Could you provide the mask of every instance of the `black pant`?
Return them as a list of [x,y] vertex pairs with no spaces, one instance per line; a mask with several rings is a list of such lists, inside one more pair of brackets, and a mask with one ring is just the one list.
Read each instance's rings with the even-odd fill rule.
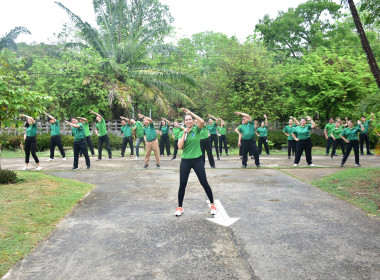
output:
[[211,143],[211,147],[212,149],[212,145],[214,142],[215,151],[216,149],[217,158],[219,158],[218,140],[217,135],[218,134],[211,134],[210,138],[209,136]]
[[105,135],[100,137],[99,136],[98,151],[98,158],[100,159],[102,158],[102,154],[103,144],[104,142],[106,145],[106,147],[108,152],[109,158],[112,158],[112,154],[109,142],[108,134]]
[[56,145],[58,147],[63,158],[65,158],[65,152],[63,148],[63,146],[61,140],[61,136],[59,135],[55,135],[57,136],[51,136],[50,141],[50,158],[53,159],[54,159],[54,153]]
[[243,158],[242,161],[242,163],[245,167],[247,165],[248,157],[248,153],[252,153],[254,157],[256,166],[260,166],[259,155],[256,144],[256,140],[254,139],[250,140],[246,140],[242,139],[241,141]]
[[224,144],[225,153],[227,156],[228,152],[227,143],[227,139],[226,135],[220,135],[219,138],[219,150],[221,155],[222,153],[222,144]]
[[[243,148],[242,150],[242,144],[239,148],[239,156],[242,157],[243,155],[243,151],[242,153]],[[253,154],[251,150],[249,152],[249,156],[253,156]]]
[[169,135],[167,134],[163,134],[161,135],[160,144],[160,155],[164,155],[164,147],[165,145],[167,155],[169,156],[171,155],[170,150],[170,144]]
[[90,157],[89,159],[87,148],[86,141],[83,137],[83,139],[74,142],[74,161],[73,166],[74,168],[78,168],[79,153],[81,152],[84,155],[87,167],[90,167]]
[[173,158],[176,158],[178,150],[178,140],[174,140],[174,149]]
[[354,149],[355,160],[355,164],[359,164],[359,141],[357,140],[350,140],[349,143],[346,143],[346,151],[344,155],[342,160],[342,164],[344,164],[346,161],[351,152],[352,149]]
[[363,146],[364,142],[366,142],[366,146],[367,154],[370,153],[369,138],[369,137],[368,133],[361,133],[359,134],[360,142],[360,153],[363,154]]
[[333,142],[333,138],[329,136],[327,140],[326,153],[328,156],[330,148],[332,146]]
[[130,148],[130,155],[133,155],[134,154],[133,149],[133,137],[131,136],[126,136],[128,137],[124,137],[123,140],[122,144],[121,155],[124,156],[127,145],[129,144]]
[[25,163],[29,164],[30,153],[31,153],[34,160],[38,165],[39,161],[39,160],[36,154],[36,144],[37,146],[36,135],[35,137],[31,137],[27,136],[25,142]]
[[288,140],[288,156],[289,158],[292,154],[294,156],[296,152],[296,141],[294,140]]
[[343,139],[339,138],[334,141],[333,142],[333,146],[331,156],[332,158],[335,155],[337,146],[339,145],[341,148],[343,156],[345,153],[345,141],[344,143]]
[[180,170],[180,184],[178,194],[178,199],[179,207],[182,207],[183,202],[186,188],[189,176],[191,169],[195,171],[199,181],[203,187],[210,201],[210,204],[214,202],[213,198],[213,194],[211,188],[208,183],[204,166],[201,157],[197,158],[191,159],[181,159]]
[[[90,148],[91,154],[93,157],[95,154],[91,138],[91,136],[86,136],[88,137],[85,137],[86,142],[88,147]],[[80,156],[82,156],[82,152],[80,152]]]
[[267,139],[267,137],[259,137],[258,142],[258,149],[259,155],[261,155],[262,149],[262,144],[264,144],[264,147],[267,154],[269,155],[269,149]]
[[294,162],[294,164],[298,164],[300,161],[301,156],[304,150],[305,150],[305,154],[307,163],[308,165],[312,164],[312,153],[311,155],[312,149],[312,142],[310,138],[308,138],[308,139],[296,141],[296,154]]
[[202,160],[204,165],[205,163],[205,151],[207,151],[207,152],[209,163],[211,167],[215,167],[215,163],[214,158],[212,153],[212,149],[211,142],[209,138],[205,138],[200,140],[200,145],[202,153]]

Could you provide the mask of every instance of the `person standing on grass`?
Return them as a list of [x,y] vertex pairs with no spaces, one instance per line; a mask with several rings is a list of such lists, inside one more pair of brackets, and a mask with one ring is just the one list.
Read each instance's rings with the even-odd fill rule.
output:
[[174,121],[173,133],[172,135],[174,142],[174,151],[173,156],[171,160],[175,160],[177,155],[178,149],[178,141],[180,133],[184,130],[184,127],[180,126],[180,124],[176,121]]
[[[335,127],[334,120],[334,118],[330,117],[329,119],[329,123],[326,124],[324,130],[324,134],[327,141],[326,148],[326,152],[325,156],[329,156],[329,152],[330,148],[331,147],[333,143],[333,139],[331,136],[332,131]],[[336,155],[334,154],[334,156],[338,156]]]
[[31,153],[34,160],[37,165],[37,166],[36,170],[40,170],[43,168],[41,168],[39,160],[36,154],[37,140],[36,136],[37,132],[37,128],[36,121],[31,117],[24,114],[20,114],[20,117],[24,117],[27,118],[27,123],[26,121],[25,127],[27,128],[25,134],[24,133],[25,147],[24,146],[25,154],[25,167],[21,170],[28,170],[28,169],[30,154]]
[[225,153],[227,157],[229,156],[228,153],[227,143],[226,130],[226,125],[224,121],[220,118],[219,117],[220,125],[217,129],[217,133],[219,137],[219,142],[220,156],[222,156],[222,144],[224,145]]
[[240,115],[243,116],[242,122],[244,123],[240,126],[239,133],[239,139],[238,143],[239,147],[242,146],[242,152],[243,156],[242,163],[242,167],[245,168],[247,167],[248,156],[249,150],[253,154],[255,161],[256,166],[258,167],[262,166],[260,164],[259,155],[256,144],[255,135],[255,131],[257,124],[253,122],[253,120],[250,115],[245,113],[239,112],[235,112],[236,115]]
[[343,125],[339,117],[337,119],[335,122],[335,127],[332,131],[331,136],[333,140],[333,146],[331,154],[331,157],[332,159],[335,154],[336,156],[336,149],[338,145],[340,146],[342,151],[343,155],[345,154],[345,143],[341,137],[340,135],[343,130],[345,127],[345,125]]
[[79,154],[80,152],[84,155],[87,167],[87,169],[90,169],[90,159],[88,155],[87,147],[85,137],[84,127],[82,123],[78,123],[78,120],[72,116],[71,121],[72,122],[65,121],[66,123],[72,127],[72,134],[74,137],[74,157],[73,170],[77,170],[78,168],[79,158]]
[[[83,125],[85,136],[85,138],[87,145],[90,149],[92,157],[95,157],[95,154],[91,138],[91,135],[89,127],[89,123],[87,119],[83,117],[78,117],[80,123],[84,124]],[[80,156],[82,156],[82,152],[80,152]]]
[[63,160],[66,160],[65,153],[62,143],[61,139],[60,130],[60,125],[59,121],[49,114],[45,112],[43,113],[48,117],[48,121],[50,125],[51,134],[50,141],[50,156],[48,160],[46,161],[50,161],[54,160],[54,155],[56,145],[57,146],[61,154]]
[[[208,132],[207,126],[203,126],[201,129],[200,134],[200,146],[202,154],[202,158],[201,156],[204,166],[205,164],[205,153],[207,152],[208,159],[209,163],[212,168],[216,168],[215,163],[215,161],[212,152],[212,143],[211,143],[209,131]],[[195,125],[197,125],[197,120],[194,120]]]
[[310,136],[310,130],[316,127],[315,123],[311,118],[310,116],[307,116],[307,120],[312,124],[306,124],[306,121],[304,117],[300,121],[300,125],[294,128],[293,127],[292,135],[296,142],[296,154],[294,162],[294,166],[297,167],[300,161],[301,155],[305,149],[306,162],[307,160],[308,166],[312,167],[316,166],[312,163],[312,142]]
[[156,138],[156,133],[155,129],[154,124],[151,118],[148,117],[141,114],[138,114],[139,118],[143,118],[144,128],[144,138],[146,145],[145,163],[144,168],[148,168],[149,164],[150,156],[153,149],[156,161],[156,167],[158,168],[160,167],[160,163],[159,150],[158,141]]
[[[178,148],[183,150],[180,166],[180,184],[178,194],[178,206],[175,212],[175,216],[180,216],[185,212],[182,206],[189,176],[191,169],[193,169],[206,193],[211,204],[210,213],[214,216],[217,212],[214,202],[212,189],[208,183],[204,166],[201,158],[202,154],[200,147],[200,136],[201,130],[205,125],[204,120],[187,109],[181,107],[181,111],[185,112],[185,128],[183,132],[181,132],[178,142]],[[194,125],[194,119],[197,119],[197,125]]]
[[159,129],[159,134],[161,135],[160,144],[160,156],[164,156],[164,147],[165,145],[166,149],[167,156],[171,156],[170,149],[170,142],[169,135],[170,125],[170,121],[162,117]]
[[133,152],[133,138],[131,128],[131,123],[129,119],[122,116],[120,116],[121,120],[122,127],[121,128],[121,134],[123,135],[123,139],[121,152],[121,156],[124,157],[125,151],[128,144],[129,144],[130,148],[130,157],[133,157],[134,153]]
[[256,132],[255,132],[258,137],[258,151],[259,155],[261,155],[262,149],[262,144],[264,144],[265,152],[266,150],[267,155],[270,155],[269,151],[267,135],[268,129],[268,122],[266,114],[264,114],[264,116],[265,122],[262,122],[260,127],[256,129]]
[[366,144],[367,155],[373,156],[371,155],[373,155],[370,151],[369,135],[368,132],[369,127],[370,123],[374,120],[374,114],[371,112],[372,117],[371,120],[367,120],[366,122],[366,119],[363,115],[361,118],[361,123],[362,123],[365,130],[360,132],[359,134],[360,142],[360,152],[362,156],[364,155],[363,148],[364,141]]
[[90,113],[95,114],[97,122],[95,131],[96,133],[99,137],[98,142],[98,157],[97,161],[102,159],[102,155],[103,143],[105,143],[108,153],[109,159],[112,159],[112,154],[109,142],[108,133],[107,134],[106,124],[104,118],[99,114],[91,110],[90,109]]
[[210,114],[208,114],[209,118],[208,122],[207,127],[210,137],[211,143],[211,147],[213,143],[216,151],[217,156],[217,160],[220,160],[218,147],[217,128],[218,127],[217,123],[218,119],[212,115]]
[[288,125],[283,129],[283,133],[288,137],[288,159],[291,159],[291,155],[293,155],[294,156],[296,152],[296,142],[291,134],[292,131],[294,127],[295,127],[300,124],[299,123],[296,118],[294,118],[291,116],[290,115]]
[[144,139],[144,129],[143,125],[140,121],[136,121],[133,119],[129,120],[132,124],[132,131],[133,133],[136,137],[136,156],[134,160],[139,160],[140,158],[139,150],[140,146]]
[[363,126],[362,122],[358,120],[357,122],[357,126],[355,128],[353,121],[349,119],[348,123],[348,127],[343,130],[340,135],[342,139],[346,142],[346,151],[344,155],[341,163],[341,167],[343,167],[347,159],[350,154],[352,149],[354,149],[355,160],[355,164],[356,168],[361,166],[359,162],[359,148],[358,133],[365,131],[365,127]]

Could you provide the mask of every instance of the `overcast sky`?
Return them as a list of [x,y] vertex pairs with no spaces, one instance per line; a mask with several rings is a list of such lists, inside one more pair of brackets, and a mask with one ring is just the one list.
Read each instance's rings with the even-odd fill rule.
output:
[[[242,42],[249,35],[253,33],[254,27],[265,14],[275,17],[280,10],[285,11],[290,7],[296,7],[307,0],[263,0],[265,1],[254,0],[161,0],[161,2],[168,5],[171,13],[175,20],[174,24],[177,38],[188,37],[195,33],[206,31],[212,31],[225,33],[229,36],[236,35]],[[16,26],[25,26],[31,31],[32,35],[21,35],[16,42],[48,42],[48,37],[52,38],[54,33],[60,32],[63,24],[70,21],[68,16],[65,11],[56,5],[53,0],[0,0],[0,38]],[[79,15],[85,21],[89,21],[92,25],[95,21],[92,5],[92,0],[61,0],[61,2],[73,12]]]

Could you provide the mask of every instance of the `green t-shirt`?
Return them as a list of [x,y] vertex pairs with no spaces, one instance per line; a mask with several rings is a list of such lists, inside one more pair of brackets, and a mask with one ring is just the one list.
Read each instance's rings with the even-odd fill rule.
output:
[[88,122],[84,122],[83,124],[85,136],[86,137],[90,136],[89,122],[88,124]]
[[167,123],[165,126],[161,126],[160,130],[163,135],[166,134],[170,133],[169,132],[169,126]]
[[28,128],[26,130],[26,136],[31,137],[35,137],[37,133],[37,125],[35,122],[34,124],[30,124]]
[[152,141],[156,139],[156,133],[155,128],[153,122],[151,123],[149,123],[148,126],[144,127],[144,135],[146,135],[146,141]]
[[328,123],[326,124],[324,129],[326,130],[328,138],[329,137],[331,137],[331,132],[332,134],[333,129],[335,129],[335,124],[333,123]]
[[350,141],[354,140],[358,140],[358,134],[361,130],[361,126],[360,125],[356,125],[358,126],[354,127],[351,129],[348,127],[343,130],[340,135],[344,137],[348,140]]
[[55,136],[60,135],[60,124],[58,120],[56,120],[56,122],[54,124],[50,124],[51,134],[51,136]]
[[260,127],[256,129],[256,131],[259,135],[261,137],[267,137],[267,135],[268,127],[266,126],[262,127]]
[[123,133],[124,137],[128,137],[132,135],[131,128],[129,124],[127,124],[121,127],[121,132]]
[[[192,129],[188,134],[183,148],[182,159],[191,159],[198,158],[203,155],[200,146],[200,135],[201,131],[198,126],[196,126],[192,128]],[[183,135],[184,131],[182,131],[179,137],[181,138]]]
[[294,140],[294,139],[291,134],[293,129],[293,128],[297,126],[296,124],[293,124],[292,127],[289,125],[286,126],[283,130],[283,132],[287,133],[288,135],[289,133],[288,140],[292,141],[290,140]]
[[141,122],[139,121],[138,120],[132,128],[136,127],[135,131],[137,136],[138,137],[140,138],[144,136],[144,128]]
[[201,130],[200,135],[200,139],[202,140],[208,138],[209,138],[209,130],[208,132],[207,126],[204,126]]
[[210,134],[216,134],[217,127],[217,123],[215,121],[210,125],[211,124],[207,124],[207,128]]
[[[334,128],[332,131],[332,135],[337,139],[341,139],[340,135],[342,132],[344,128],[344,125],[337,128]],[[327,136],[331,137],[331,133],[330,135]]]
[[368,133],[369,126],[371,122],[371,120],[368,120],[364,123],[362,123],[365,130],[364,131],[360,131],[361,134]]
[[226,135],[226,126],[221,127],[220,125],[217,129],[220,135]]
[[96,124],[97,129],[99,134],[99,137],[101,137],[105,135],[107,135],[106,123],[105,122],[104,118],[102,118],[101,121]]
[[312,125],[311,124],[307,124],[303,127],[300,125],[294,128],[293,129],[292,133],[294,133],[300,141],[301,140],[305,140],[309,138],[310,138],[310,133]]
[[255,139],[255,127],[253,122],[251,121],[250,121],[245,124],[242,124],[239,129],[239,132],[242,133],[242,139],[245,140],[250,140]]
[[72,127],[72,133],[74,136],[74,141],[78,141],[85,138],[84,127],[82,123],[78,123],[79,127],[78,128],[74,127]]
[[183,130],[179,127],[175,127],[173,128],[174,140],[178,140],[179,138],[179,136],[182,131]]

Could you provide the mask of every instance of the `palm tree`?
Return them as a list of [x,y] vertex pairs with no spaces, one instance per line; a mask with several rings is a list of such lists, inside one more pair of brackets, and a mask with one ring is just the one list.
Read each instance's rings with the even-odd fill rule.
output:
[[23,33],[26,34],[31,34],[31,33],[27,28],[20,26],[18,27],[16,27],[2,37],[0,39],[0,50],[7,48],[10,50],[17,50],[17,46],[15,42],[15,41],[19,35]]
[[[146,62],[155,51],[168,51],[172,46],[152,44],[162,41],[162,38],[170,32],[170,26],[165,14],[167,10],[156,0],[93,0],[94,9],[97,21],[98,29],[94,28],[88,23],[82,21],[80,17],[72,12],[60,2],[55,3],[65,10],[79,31],[86,44],[94,49],[104,60],[100,68],[109,72],[117,80],[112,85],[109,95],[110,104],[116,98],[123,107],[127,107],[136,103],[145,101],[152,102],[164,113],[169,113],[173,110],[170,104],[177,102],[194,105],[193,101],[173,84],[196,86],[194,80],[190,77],[181,73],[162,68],[150,67]],[[140,95],[136,96],[128,83],[131,79],[137,82]]]

